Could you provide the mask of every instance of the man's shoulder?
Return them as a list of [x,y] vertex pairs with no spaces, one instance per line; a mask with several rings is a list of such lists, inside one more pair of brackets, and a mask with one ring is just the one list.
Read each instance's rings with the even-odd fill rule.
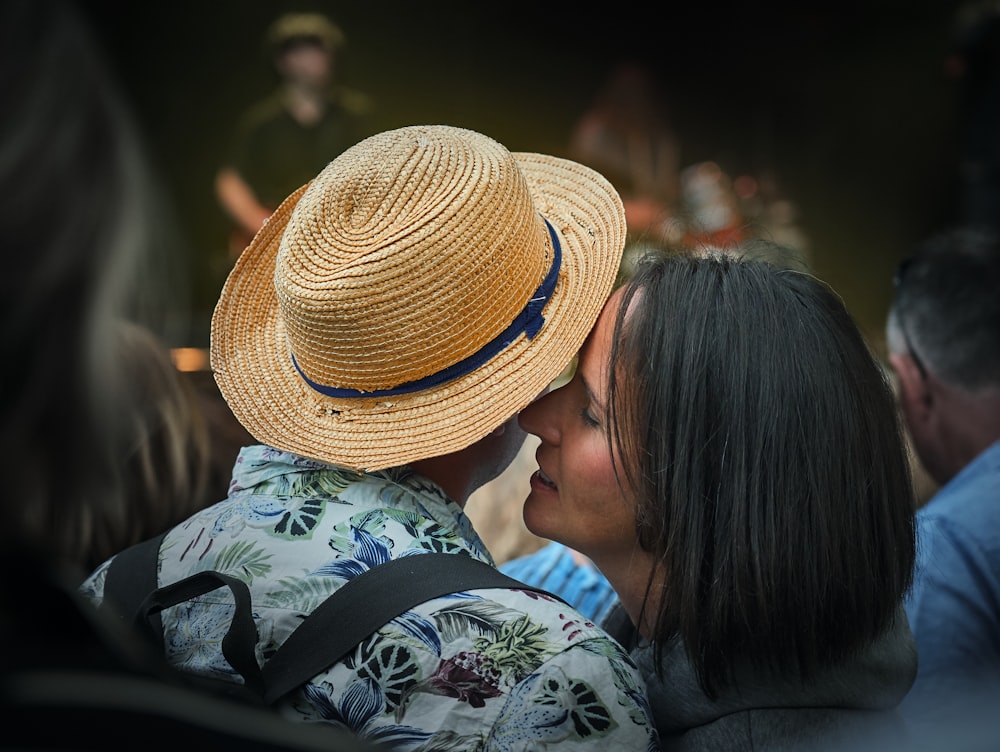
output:
[[426,604],[435,621],[440,621],[441,614],[457,608],[475,617],[467,622],[467,628],[477,633],[480,645],[489,643],[481,636],[484,627],[496,643],[516,645],[525,649],[520,658],[540,664],[547,662],[595,662],[595,666],[624,665],[631,671],[634,665],[627,651],[601,627],[555,596],[543,592],[501,588],[470,589],[464,595],[467,599],[459,605],[448,596]]
[[937,496],[917,513],[917,556],[913,586],[907,598],[907,612],[916,634],[939,629],[944,635],[951,630],[961,611],[967,615],[973,611],[993,612],[986,604],[1000,601],[1000,501],[994,484],[986,485],[965,483],[957,487],[945,485]]
[[997,441],[982,451],[945,483],[938,490],[918,513],[937,513],[959,507],[965,507],[973,500],[982,498],[996,500],[1000,495],[1000,441]]
[[341,85],[335,88],[331,93],[331,101],[350,115],[360,117],[369,115],[373,111],[374,103],[371,96],[362,91]]
[[1000,538],[1000,441],[979,455],[955,476],[941,487],[927,503],[917,511],[916,518],[921,535],[928,536],[951,533],[968,540]]
[[241,113],[237,120],[236,127],[238,133],[247,134],[267,127],[277,122],[284,123],[290,121],[294,122],[287,110],[282,97],[277,94],[272,94],[254,103]]
[[[397,669],[431,678],[411,685],[396,716],[421,709],[424,693],[458,698],[473,708],[479,708],[498,745],[523,749],[527,741],[551,739],[557,726],[561,737],[582,742],[602,738],[626,748],[645,748],[654,737],[642,678],[628,654],[608,635],[559,600],[536,593],[504,588],[484,588],[448,595],[428,601],[379,631],[379,646],[370,648],[371,655],[394,655]],[[473,732],[472,716],[466,718],[466,731]],[[440,696],[437,703],[449,704]]]
[[959,508],[920,511],[917,518],[917,554],[914,589],[917,593],[940,585],[954,591],[982,582],[984,574],[991,581],[1000,582],[1000,520],[993,516],[984,516],[965,513]]
[[960,548],[993,547],[1000,556],[1000,477],[995,483],[967,484],[959,488],[944,488],[922,508],[917,511],[916,518],[919,545],[937,548],[950,545]]

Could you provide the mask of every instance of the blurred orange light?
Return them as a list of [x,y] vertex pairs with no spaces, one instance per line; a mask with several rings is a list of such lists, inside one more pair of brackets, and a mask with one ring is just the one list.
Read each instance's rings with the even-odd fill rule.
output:
[[208,350],[204,348],[180,347],[171,349],[171,356],[174,363],[178,370],[185,372],[201,371],[208,370],[209,366],[209,357]]

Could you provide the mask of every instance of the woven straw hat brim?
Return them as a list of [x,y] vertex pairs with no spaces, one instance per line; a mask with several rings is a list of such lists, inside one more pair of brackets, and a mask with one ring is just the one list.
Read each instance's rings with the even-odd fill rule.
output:
[[275,263],[283,231],[307,185],[289,197],[270,218],[238,260],[225,283],[211,323],[211,363],[218,387],[237,419],[259,442],[317,460],[354,469],[378,470],[460,450],[481,439],[529,404],[558,377],[581,347],[613,287],[625,242],[625,218],[621,198],[602,175],[578,163],[546,155],[514,152],[537,209],[558,234],[563,256],[557,287],[544,309],[545,324],[531,341],[523,334],[479,369],[443,385],[410,394],[372,398],[331,398],[318,393],[302,380],[290,357],[274,285]]

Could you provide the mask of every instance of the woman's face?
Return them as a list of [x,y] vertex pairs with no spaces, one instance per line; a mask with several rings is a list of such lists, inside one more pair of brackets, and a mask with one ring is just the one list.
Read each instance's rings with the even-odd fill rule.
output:
[[637,545],[634,504],[619,487],[608,442],[610,427],[606,424],[607,380],[614,322],[621,300],[620,291],[612,295],[580,352],[575,374],[568,384],[543,396],[522,411],[518,419],[523,429],[542,439],[535,456],[540,469],[530,479],[530,493],[524,504],[523,515],[526,526],[535,535],[558,541],[588,556],[607,574],[615,561],[632,556]]

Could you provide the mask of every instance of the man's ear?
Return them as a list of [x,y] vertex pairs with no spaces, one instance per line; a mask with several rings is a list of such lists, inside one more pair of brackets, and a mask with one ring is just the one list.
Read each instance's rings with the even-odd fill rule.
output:
[[920,370],[911,356],[903,353],[889,353],[889,362],[897,377],[899,400],[909,421],[921,421],[926,420],[934,406],[934,395],[927,377]]

